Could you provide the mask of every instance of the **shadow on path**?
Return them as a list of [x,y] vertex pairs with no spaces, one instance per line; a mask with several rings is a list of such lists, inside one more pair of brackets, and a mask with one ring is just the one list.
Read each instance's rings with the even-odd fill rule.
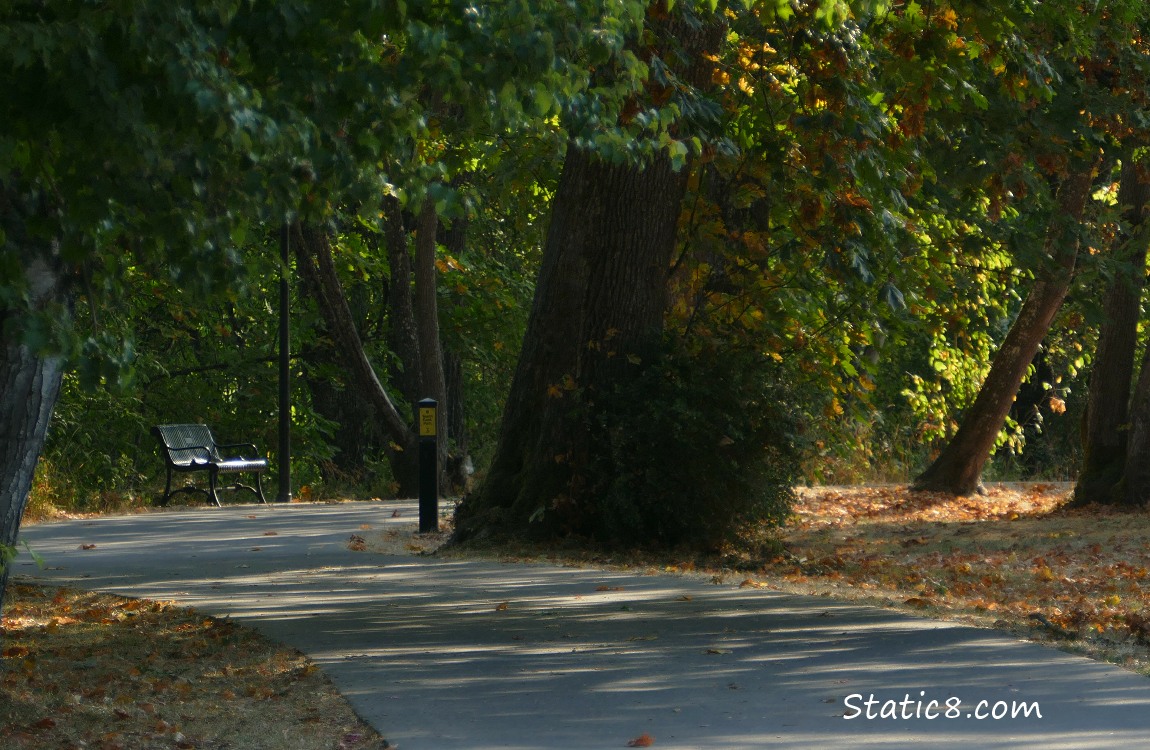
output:
[[[388,556],[347,550],[347,539],[363,525],[412,524],[414,503],[353,503],[336,505],[234,506],[27,526],[20,535],[45,562],[41,571],[25,556],[16,560],[17,576],[153,599],[173,599],[213,615],[233,617],[307,653],[322,666],[360,714],[403,750],[613,748],[646,732],[667,749],[910,747],[928,743],[976,748],[1112,748],[1150,745],[1150,679],[995,633],[815,598],[720,586],[690,578],[413,556]],[[1030,717],[1009,717],[1012,705],[1031,707]]]

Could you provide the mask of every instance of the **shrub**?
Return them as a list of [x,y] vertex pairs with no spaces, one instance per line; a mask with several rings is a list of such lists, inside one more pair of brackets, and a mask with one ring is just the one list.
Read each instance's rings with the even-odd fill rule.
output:
[[592,475],[606,478],[597,495],[599,538],[608,545],[715,550],[749,524],[780,524],[789,515],[799,463],[795,440],[796,426],[784,388],[778,381],[777,368],[757,354],[739,349],[691,354],[667,351],[632,381],[598,400],[592,412],[598,466]]

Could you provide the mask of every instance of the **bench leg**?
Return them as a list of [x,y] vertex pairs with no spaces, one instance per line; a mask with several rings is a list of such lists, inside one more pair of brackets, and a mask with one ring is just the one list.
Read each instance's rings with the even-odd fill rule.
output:
[[172,470],[170,466],[167,466],[167,472],[166,483],[163,495],[160,501],[160,506],[163,507],[167,505],[170,500],[171,494]]
[[255,472],[256,480],[256,489],[260,502],[266,505],[267,501],[262,488],[262,472]]
[[214,466],[209,469],[209,495],[218,507],[223,507],[218,495],[217,487],[218,471]]

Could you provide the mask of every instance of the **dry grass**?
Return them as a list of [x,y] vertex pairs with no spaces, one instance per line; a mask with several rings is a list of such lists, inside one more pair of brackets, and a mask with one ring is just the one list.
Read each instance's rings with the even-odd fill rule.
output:
[[10,584],[0,635],[0,748],[39,750],[93,748],[115,750],[174,748],[257,750],[376,750],[389,746],[376,732],[360,720],[322,672],[301,653],[267,641],[252,630],[167,603],[128,599],[104,594]]

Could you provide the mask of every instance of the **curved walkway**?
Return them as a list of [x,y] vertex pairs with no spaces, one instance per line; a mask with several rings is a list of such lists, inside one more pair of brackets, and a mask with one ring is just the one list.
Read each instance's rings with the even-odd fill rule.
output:
[[306,653],[324,669],[360,714],[401,750],[614,748],[646,733],[665,750],[954,746],[969,748],[1108,748],[1150,746],[1150,680],[1126,671],[985,631],[815,598],[711,584],[693,578],[413,556],[389,556],[348,550],[347,540],[367,523],[378,533],[390,524],[413,524],[415,503],[374,502],[331,505],[229,506],[27,526],[20,535],[45,562],[41,570],[25,554],[14,563],[20,577],[141,597],[177,600],[211,615],[230,616]]

